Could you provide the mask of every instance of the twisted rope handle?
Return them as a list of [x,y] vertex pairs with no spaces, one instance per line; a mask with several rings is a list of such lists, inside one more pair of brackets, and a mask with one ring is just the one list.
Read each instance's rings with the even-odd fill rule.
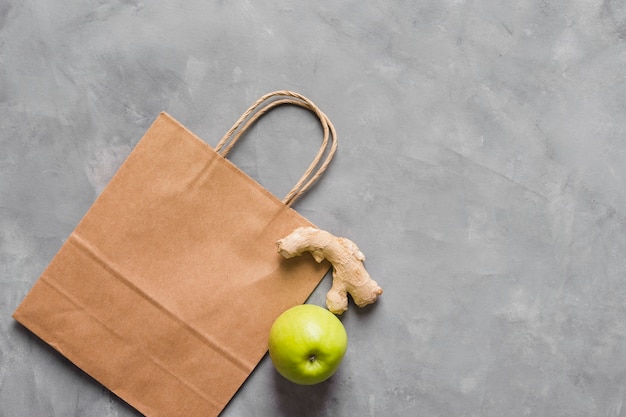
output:
[[[282,90],[269,93],[263,96],[250,106],[220,140],[214,149],[221,156],[225,157],[247,129],[266,113],[272,109],[281,105],[288,104],[296,105],[310,110],[318,117],[323,129],[323,140],[320,149],[312,162],[302,177],[283,200],[284,205],[290,206],[318,180],[331,162],[337,147],[337,141],[335,128],[326,115],[309,99],[297,93],[286,90]],[[326,154],[326,158],[322,161],[324,154]]]

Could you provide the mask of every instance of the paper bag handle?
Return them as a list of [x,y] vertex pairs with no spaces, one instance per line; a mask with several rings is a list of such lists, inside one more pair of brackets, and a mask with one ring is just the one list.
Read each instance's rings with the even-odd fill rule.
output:
[[[321,147],[311,164],[302,177],[283,200],[284,205],[290,206],[316,182],[327,168],[333,157],[337,146],[337,141],[335,128],[326,115],[309,99],[297,93],[285,90],[268,93],[260,98],[245,111],[242,115],[216,145],[215,151],[225,158],[229,152],[246,130],[262,116],[273,108],[285,104],[293,104],[310,110],[318,117],[323,129],[323,139]],[[321,161],[325,153],[325,159]]]

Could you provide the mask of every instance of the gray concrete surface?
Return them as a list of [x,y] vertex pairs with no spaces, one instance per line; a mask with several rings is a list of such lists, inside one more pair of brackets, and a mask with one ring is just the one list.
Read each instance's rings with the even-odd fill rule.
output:
[[[313,387],[294,386],[277,376],[267,356],[224,411],[223,416],[626,416],[626,4],[616,0],[575,0],[562,2],[461,0],[304,2],[272,1],[84,1],[2,0],[0,12],[0,417],[137,416],[136,412],[13,321],[10,315],[159,111],[166,110],[212,146],[256,97],[276,89],[291,89],[312,98],[334,122],[340,138],[338,155],[324,179],[294,207],[318,226],[354,240],[367,256],[366,267],[386,290],[378,304],[362,311],[352,305],[343,318],[351,342],[339,372],[329,382]],[[298,178],[320,143],[315,119],[298,109],[280,109],[268,115],[234,151],[232,160],[276,195],[283,196]],[[309,300],[320,305],[330,284],[327,278]]]

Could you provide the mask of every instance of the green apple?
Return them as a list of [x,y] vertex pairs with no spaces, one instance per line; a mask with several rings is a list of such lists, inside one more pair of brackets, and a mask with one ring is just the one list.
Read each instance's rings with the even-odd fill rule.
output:
[[271,327],[269,337],[269,352],[272,362],[279,373],[287,379],[295,383],[305,385],[313,385],[326,380],[335,373],[343,358],[347,348],[347,333],[342,323],[333,313],[316,305],[307,304],[295,306],[287,310],[278,317]]

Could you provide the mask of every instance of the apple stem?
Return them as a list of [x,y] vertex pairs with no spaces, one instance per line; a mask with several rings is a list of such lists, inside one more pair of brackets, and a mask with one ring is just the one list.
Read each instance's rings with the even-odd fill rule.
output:
[[317,358],[316,355],[313,354],[309,356],[309,362],[311,362],[311,363],[315,362]]

